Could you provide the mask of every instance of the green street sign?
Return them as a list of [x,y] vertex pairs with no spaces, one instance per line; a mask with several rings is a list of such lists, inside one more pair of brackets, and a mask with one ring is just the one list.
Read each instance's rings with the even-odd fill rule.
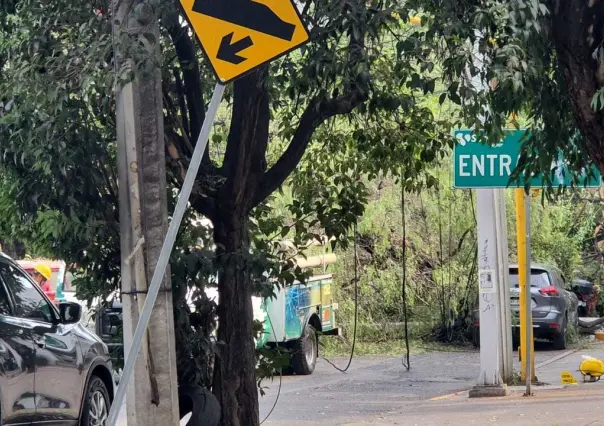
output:
[[[523,186],[522,178],[515,184],[509,181],[511,175],[517,165],[522,144],[521,139],[527,130],[518,130],[510,131],[498,145],[490,146],[482,143],[472,130],[455,130],[454,135],[457,142],[454,148],[453,186],[460,189],[481,188],[502,188]],[[554,170],[553,186],[571,186],[570,172],[561,156],[556,163],[552,164],[552,170]],[[602,179],[599,172],[593,167],[595,178],[587,179],[583,177],[580,183],[580,187],[599,187]],[[542,176],[534,176],[530,183],[531,187],[544,187]],[[587,175],[584,170],[583,176]]]

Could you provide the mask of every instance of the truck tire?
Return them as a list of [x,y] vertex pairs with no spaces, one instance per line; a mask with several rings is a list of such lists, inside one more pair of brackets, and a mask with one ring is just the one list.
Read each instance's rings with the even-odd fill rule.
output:
[[313,373],[316,365],[318,354],[318,339],[316,331],[311,325],[306,324],[302,337],[291,344],[292,356],[290,364],[292,370],[295,374],[302,375],[309,375]]

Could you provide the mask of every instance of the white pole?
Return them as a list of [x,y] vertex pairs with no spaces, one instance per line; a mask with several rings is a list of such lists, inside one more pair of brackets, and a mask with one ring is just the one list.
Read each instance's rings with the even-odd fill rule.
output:
[[[504,328],[508,327],[505,315],[510,298],[505,299],[505,290],[507,270],[507,249],[507,228],[503,224],[506,220],[505,201],[502,197],[503,190],[496,194],[496,189],[477,189],[477,222],[479,285],[480,360],[481,365],[478,386],[470,392],[470,396],[504,396],[506,392],[502,379],[502,375],[511,377],[513,373],[507,368],[512,368],[510,349],[505,347],[508,335]],[[479,52],[478,43],[483,35],[478,29],[475,33],[476,39],[472,53],[475,66],[480,69],[485,68],[485,57]],[[479,74],[472,78],[472,83],[476,90],[481,91],[488,90],[488,86]],[[484,122],[484,115],[479,118]]]
[[[479,293],[480,349],[480,373],[477,385],[491,387],[503,384],[500,369],[500,321],[499,290],[500,286],[498,266],[497,233],[494,225],[496,213],[495,191],[491,189],[477,189],[477,207],[478,215],[477,219],[478,249]],[[477,396],[481,396],[477,391]]]
[[124,400],[131,375],[140,350],[145,331],[148,325],[151,313],[159,292],[160,286],[164,276],[178,231],[188,204],[189,199],[205,151],[212,126],[224,93],[225,86],[219,83],[215,87],[211,101],[201,130],[191,160],[174,212],[173,217],[168,229],[151,282],[145,302],[141,312],[138,324],[135,331],[130,350],[126,357],[125,365],[108,418],[107,426],[115,426],[118,414]]

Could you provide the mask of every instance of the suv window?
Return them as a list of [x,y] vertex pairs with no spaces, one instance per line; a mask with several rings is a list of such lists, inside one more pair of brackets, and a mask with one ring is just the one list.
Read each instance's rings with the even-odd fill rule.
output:
[[11,315],[11,310],[8,296],[4,287],[0,282],[0,315],[9,316]]
[[46,322],[52,322],[55,318],[50,305],[42,295],[41,292],[33,282],[20,271],[8,264],[0,263],[0,276],[5,283],[9,291],[14,296],[15,304],[16,316],[23,318]]
[[[544,270],[538,269],[531,269],[531,274],[530,281],[531,287],[544,288],[552,285],[550,279],[548,272]],[[519,288],[519,273],[517,268],[509,268],[509,284],[510,288]]]
[[553,285],[554,285],[560,288],[564,288],[564,281],[561,274],[557,269],[553,269],[550,273],[553,278]]

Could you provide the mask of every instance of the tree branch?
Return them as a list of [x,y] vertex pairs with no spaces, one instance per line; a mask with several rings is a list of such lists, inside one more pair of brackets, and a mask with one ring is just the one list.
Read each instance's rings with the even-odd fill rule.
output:
[[[205,107],[203,98],[201,74],[197,59],[195,46],[191,38],[188,33],[188,27],[182,27],[178,20],[178,14],[172,14],[162,17],[162,23],[167,30],[174,45],[178,58],[183,77],[184,90],[188,112],[189,125],[187,127],[190,129],[189,138],[193,146],[195,145],[205,118]],[[203,158],[202,169],[211,174],[216,174],[219,170],[212,162],[209,153],[209,143]]]
[[187,105],[185,99],[185,92],[183,83],[178,69],[174,68],[173,73],[175,81],[178,103],[182,118],[182,123],[184,134],[191,135],[190,127],[190,123],[188,115]]
[[273,192],[280,187],[297,166],[302,158],[310,142],[315,130],[328,119],[337,115],[349,114],[367,99],[367,95],[358,90],[354,90],[346,94],[326,101],[317,96],[310,101],[303,114],[289,146],[279,159],[264,175],[255,192],[253,203],[255,207],[261,203]]
[[269,135],[270,111],[269,98],[267,84],[268,67],[262,67],[239,80],[234,83],[233,108],[230,128],[221,173],[227,179],[221,190],[221,198],[227,199],[233,208],[241,209],[238,213],[249,212],[252,208],[254,189],[262,178],[266,167],[265,158]]

